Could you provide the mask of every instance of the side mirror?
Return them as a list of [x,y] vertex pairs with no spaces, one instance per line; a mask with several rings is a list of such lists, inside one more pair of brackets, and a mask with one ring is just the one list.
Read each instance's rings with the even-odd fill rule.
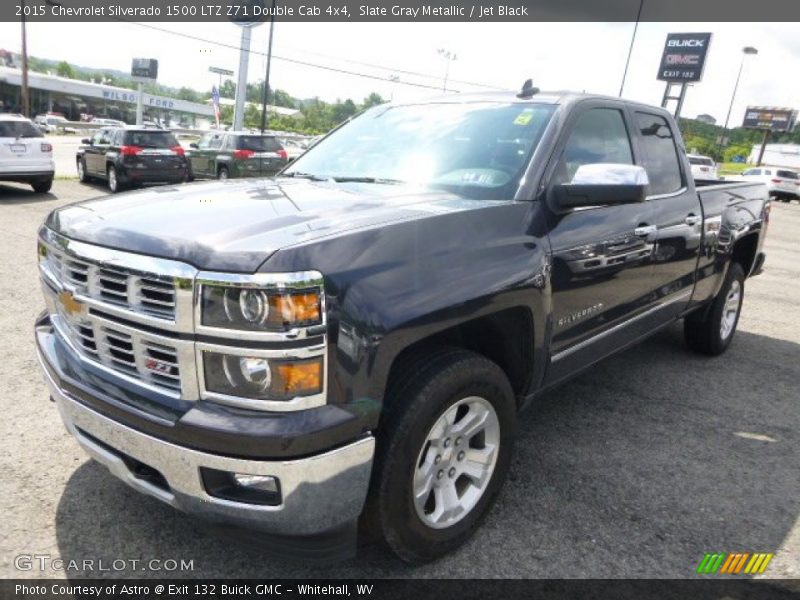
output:
[[82,144],[91,145],[92,143],[92,142],[90,138],[83,138],[81,141]]
[[197,143],[191,143],[190,142],[189,147],[193,149],[198,149],[199,147]]
[[619,204],[637,203],[645,201],[647,188],[649,181],[645,169],[639,166],[623,164],[600,163],[580,166],[570,183],[558,185],[551,188],[551,204],[556,212],[565,212],[578,207]]

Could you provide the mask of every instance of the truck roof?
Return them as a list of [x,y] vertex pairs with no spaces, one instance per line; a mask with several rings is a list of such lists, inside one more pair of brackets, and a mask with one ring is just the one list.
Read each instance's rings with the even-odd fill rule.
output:
[[632,106],[644,108],[650,111],[657,111],[669,114],[665,109],[651,105],[623,98],[598,94],[584,93],[565,90],[549,91],[540,91],[529,96],[520,97],[518,91],[509,91],[485,92],[442,95],[418,101],[399,102],[394,105],[408,105],[432,103],[459,103],[482,102],[496,102],[530,104],[553,104],[564,105],[571,104],[586,100],[600,100],[614,102],[621,102]]

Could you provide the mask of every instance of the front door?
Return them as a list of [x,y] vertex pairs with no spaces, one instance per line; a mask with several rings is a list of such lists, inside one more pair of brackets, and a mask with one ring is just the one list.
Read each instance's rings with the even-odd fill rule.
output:
[[[566,214],[552,216],[549,232],[552,266],[551,275],[552,297],[551,364],[546,378],[549,384],[606,355],[621,342],[618,335],[635,317],[648,311],[652,303],[652,260],[655,238],[654,218],[652,202],[629,203],[576,209]],[[548,185],[569,183],[580,165],[591,164],[634,164],[635,160],[627,114],[622,105],[588,103],[572,117],[572,125],[567,125],[567,140],[557,146],[558,159]]]

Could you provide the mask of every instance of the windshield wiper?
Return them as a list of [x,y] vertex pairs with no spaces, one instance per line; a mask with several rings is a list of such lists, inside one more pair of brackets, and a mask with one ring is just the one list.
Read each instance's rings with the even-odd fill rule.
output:
[[296,178],[308,179],[312,181],[328,181],[330,178],[321,177],[317,175],[309,173],[299,172],[292,172],[279,175],[279,177]]
[[401,180],[386,178],[355,176],[335,176],[330,179],[340,183],[365,183],[378,184],[393,185],[404,184],[405,182]]

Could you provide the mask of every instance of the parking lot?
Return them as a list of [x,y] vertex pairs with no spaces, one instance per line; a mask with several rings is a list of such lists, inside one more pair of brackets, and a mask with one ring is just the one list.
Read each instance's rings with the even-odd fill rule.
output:
[[523,416],[511,478],[485,523],[464,548],[436,563],[410,568],[379,547],[362,548],[357,558],[330,566],[299,563],[274,558],[260,548],[231,542],[167,507],[126,487],[85,455],[63,428],[37,368],[32,332],[33,320],[43,307],[37,279],[35,233],[47,213],[56,207],[103,193],[101,188],[57,179],[50,195],[35,195],[25,186],[0,184],[0,292],[4,301],[0,321],[5,357],[0,363],[0,410],[4,427],[0,464],[4,492],[0,497],[2,577],[60,577],[63,571],[16,570],[13,557],[23,554],[42,554],[67,560],[192,560],[193,572],[116,571],[68,573],[72,576],[309,577],[548,577],[611,577],[692,578],[705,552],[775,552],[766,577],[800,577],[800,299],[800,204],[774,203],[766,247],[767,259],[765,274],[747,282],[743,313],[733,345],[726,355],[712,359],[693,355],[684,345],[679,324],[641,345],[608,360],[546,396]]

